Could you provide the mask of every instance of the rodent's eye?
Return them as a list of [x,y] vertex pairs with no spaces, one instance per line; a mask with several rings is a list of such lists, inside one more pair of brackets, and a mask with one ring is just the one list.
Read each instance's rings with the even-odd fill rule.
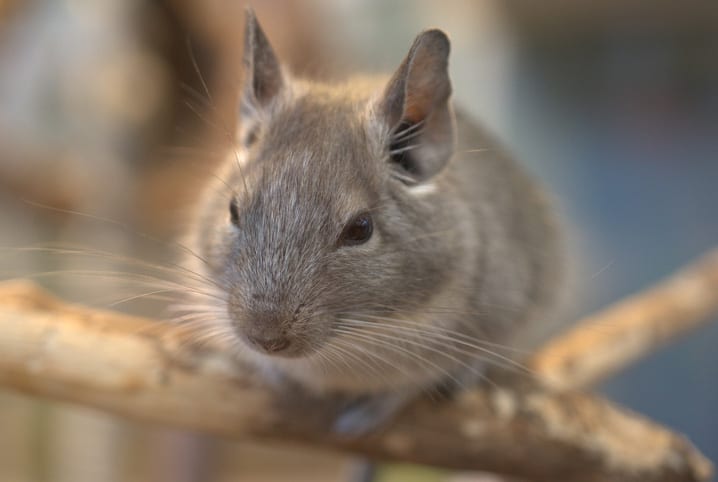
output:
[[232,198],[229,205],[231,223],[238,227],[239,221],[239,212],[236,198]]
[[363,212],[354,217],[344,228],[338,242],[338,246],[352,246],[365,243],[370,239],[373,233],[373,220],[369,212]]

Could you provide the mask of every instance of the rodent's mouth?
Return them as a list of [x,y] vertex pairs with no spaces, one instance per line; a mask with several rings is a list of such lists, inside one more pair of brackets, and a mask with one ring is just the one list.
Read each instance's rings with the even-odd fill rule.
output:
[[231,312],[230,325],[234,334],[243,347],[252,352],[265,357],[295,359],[309,356],[316,352],[321,343],[323,337],[322,330],[316,329],[317,319],[296,318],[291,319],[267,316],[264,312],[250,318],[245,315],[235,317]]
[[251,350],[265,356],[280,358],[298,358],[307,356],[314,351],[308,345],[293,337],[287,336],[268,338],[246,335],[241,337],[245,345]]

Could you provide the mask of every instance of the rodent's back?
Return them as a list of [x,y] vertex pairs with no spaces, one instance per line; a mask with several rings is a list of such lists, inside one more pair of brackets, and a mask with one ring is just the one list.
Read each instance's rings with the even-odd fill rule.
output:
[[473,310],[491,312],[496,338],[503,338],[516,349],[518,345],[526,348],[539,342],[545,327],[553,321],[546,319],[556,315],[564,271],[559,222],[555,214],[556,210],[551,204],[539,183],[520,166],[493,137],[465,115],[458,114],[457,119],[457,150],[447,173],[451,183],[470,207],[480,254],[475,271],[476,297],[472,300]]

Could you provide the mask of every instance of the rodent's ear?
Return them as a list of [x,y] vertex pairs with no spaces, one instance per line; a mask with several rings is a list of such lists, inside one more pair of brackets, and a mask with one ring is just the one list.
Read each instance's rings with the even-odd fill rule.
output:
[[431,29],[420,33],[414,41],[408,54],[390,80],[380,102],[379,111],[391,129],[392,135],[390,146],[393,161],[403,168],[413,181],[418,182],[425,180],[437,173],[446,165],[454,150],[454,119],[449,100],[452,90],[448,72],[448,60],[450,49],[450,42],[445,33],[437,29]]
[[240,101],[240,113],[250,113],[259,108],[266,107],[281,90],[284,84],[283,76],[279,62],[251,7],[247,7],[246,12],[243,64],[244,69],[243,78],[243,89]]

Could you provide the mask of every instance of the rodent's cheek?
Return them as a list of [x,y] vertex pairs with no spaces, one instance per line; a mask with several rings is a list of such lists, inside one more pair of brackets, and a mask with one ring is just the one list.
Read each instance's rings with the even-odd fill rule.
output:
[[343,247],[336,250],[331,258],[334,261],[329,264],[337,270],[360,271],[367,266],[380,254],[382,243],[378,236],[373,236],[368,241],[360,245]]

